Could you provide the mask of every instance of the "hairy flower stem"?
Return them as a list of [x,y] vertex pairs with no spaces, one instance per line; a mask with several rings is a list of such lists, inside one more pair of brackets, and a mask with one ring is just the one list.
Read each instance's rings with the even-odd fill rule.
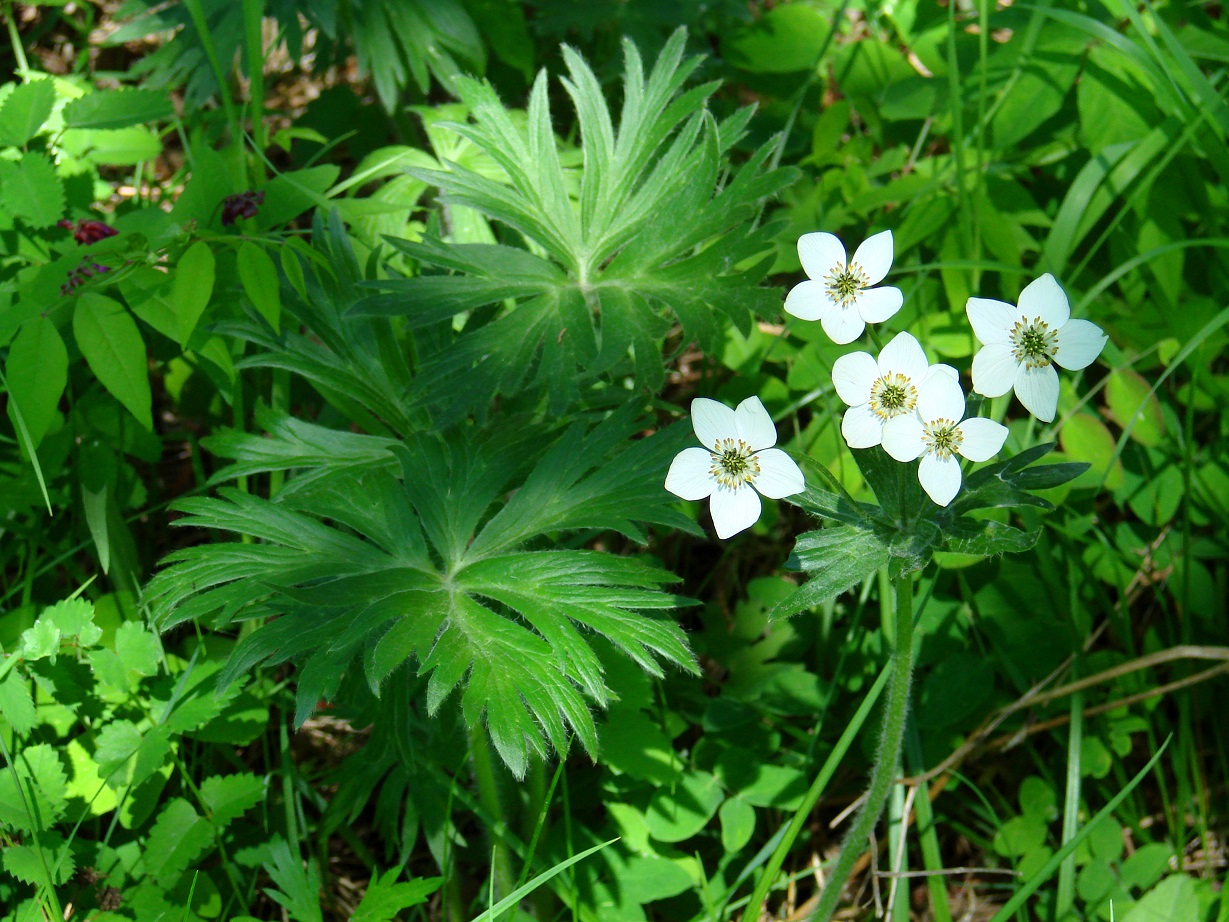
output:
[[845,840],[835,866],[830,871],[815,912],[810,918],[812,922],[828,922],[837,908],[843,888],[857,858],[865,847],[870,834],[882,813],[897,772],[908,711],[913,661],[912,645],[913,621],[912,589],[910,576],[905,575],[896,579],[894,584],[895,618],[895,650],[878,758],[873,770],[865,802]]

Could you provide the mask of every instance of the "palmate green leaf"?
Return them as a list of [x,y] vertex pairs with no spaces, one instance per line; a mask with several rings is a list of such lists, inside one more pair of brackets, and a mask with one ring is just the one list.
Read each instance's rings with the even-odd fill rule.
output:
[[[434,714],[455,690],[467,724],[485,725],[504,761],[522,776],[531,756],[566,751],[572,734],[594,755],[598,739],[589,707],[610,697],[587,635],[598,633],[651,673],[661,674],[661,660],[695,669],[683,633],[664,612],[688,601],[663,590],[675,577],[636,558],[589,551],[539,551],[533,544],[565,530],[615,530],[641,538],[643,521],[695,530],[661,487],[661,475],[686,434],[679,428],[642,439],[629,438],[644,426],[634,403],[595,421],[576,423],[543,444],[541,432],[512,417],[501,427],[463,427],[445,436],[419,436],[394,448],[401,471],[380,467],[353,474],[344,463],[271,501],[227,489],[217,498],[184,500],[179,524],[249,535],[262,543],[204,545],[178,552],[148,586],[146,598],[162,628],[192,617],[217,625],[259,616],[270,619],[237,645],[219,680],[224,686],[259,662],[299,662],[296,720],[305,721],[319,701],[334,696],[346,671],[359,661],[373,689],[409,661],[427,678],[427,707]],[[238,439],[229,444],[242,470],[246,443]]]
[[699,59],[683,61],[684,32],[672,36],[647,78],[636,47],[625,42],[624,100],[617,130],[595,75],[576,52],[563,50],[570,75],[563,81],[581,124],[583,164],[578,201],[573,202],[551,125],[545,73],[535,82],[524,126],[514,120],[487,84],[461,79],[457,87],[474,121],[450,126],[505,170],[506,183],[453,163],[445,170],[412,172],[441,189],[446,202],[471,208],[516,230],[540,250],[541,256],[506,246],[447,246],[439,239],[388,241],[423,265],[423,275],[368,283],[387,292],[364,299],[352,309],[359,315],[404,315],[412,328],[424,328],[462,312],[484,308],[453,343],[423,357],[416,398],[447,422],[501,394],[509,395],[529,386],[546,394],[556,411],[568,407],[584,381],[615,374],[634,374],[638,383],[653,390],[663,383],[662,342],[675,322],[704,348],[715,348],[724,323],[732,321],[746,331],[754,314],[776,314],[780,293],[756,287],[769,267],[772,229],[755,226],[759,207],[794,179],[793,171],[769,169],[770,144],[736,170],[730,170],[726,154],[745,132],[750,110],[743,110],[719,124],[704,109],[715,84],[681,90]]
[[[288,279],[281,279],[281,311],[294,317],[294,323],[284,322],[280,337],[261,319],[218,326],[221,331],[261,347],[237,366],[277,368],[293,372],[307,380],[326,400],[350,420],[372,434],[408,433],[422,427],[426,415],[409,411],[406,393],[416,386],[405,357],[405,350],[386,320],[348,316],[350,309],[365,293],[359,286],[370,270],[360,266],[336,211],[326,218],[318,214],[313,225],[313,247],[304,247],[310,258],[293,256],[304,291],[300,293]],[[297,332],[301,325],[310,335]]]
[[266,432],[264,436],[222,428],[202,441],[202,445],[215,455],[224,458],[243,460],[227,467],[214,476],[215,483],[260,473],[306,469],[305,474],[293,480],[293,489],[302,489],[314,480],[314,476],[346,468],[356,472],[396,465],[390,449],[396,444],[394,440],[323,427],[271,411],[266,405],[258,404],[255,413],[256,425]]

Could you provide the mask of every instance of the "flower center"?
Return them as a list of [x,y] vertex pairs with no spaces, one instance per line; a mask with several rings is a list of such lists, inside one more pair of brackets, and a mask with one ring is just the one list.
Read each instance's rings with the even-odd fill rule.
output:
[[855,303],[860,293],[866,286],[869,280],[862,268],[856,263],[850,263],[843,268],[834,267],[833,271],[826,277],[826,290],[830,297],[842,308],[846,308]]
[[873,412],[882,420],[887,420],[913,410],[916,404],[918,392],[910,378],[900,373],[889,373],[875,380],[871,387],[869,404]]
[[940,418],[925,424],[923,428],[923,439],[927,452],[934,455],[941,460],[947,460],[957,451],[963,441],[963,436],[956,421]]
[[712,464],[709,472],[721,486],[735,490],[754,481],[760,474],[759,462],[750,445],[741,439],[725,438],[717,441],[715,449],[710,452]]
[[1032,368],[1048,366],[1058,351],[1057,330],[1039,318],[1030,320],[1017,320],[1010,333],[1013,356],[1017,362]]

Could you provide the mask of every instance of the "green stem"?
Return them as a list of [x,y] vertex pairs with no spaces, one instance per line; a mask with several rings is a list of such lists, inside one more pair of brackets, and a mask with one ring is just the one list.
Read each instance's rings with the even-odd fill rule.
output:
[[891,676],[878,760],[873,769],[865,803],[844,843],[836,864],[829,874],[816,911],[811,917],[812,922],[828,922],[835,911],[846,881],[872,830],[882,813],[898,770],[909,703],[913,661],[912,643],[913,629],[912,589],[910,576],[904,575],[894,581],[895,620],[896,632]]
[[11,0],[7,0],[4,4],[4,17],[17,66],[17,70],[24,78],[30,69],[24,50],[22,41],[13,13],[13,5]]
[[488,833],[493,853],[492,872],[494,876],[497,899],[504,897],[513,891],[515,878],[507,845],[503,840],[502,829],[498,828],[506,825],[506,815],[500,794],[500,785],[493,752],[485,730],[480,724],[471,729],[470,739],[474,773],[478,789],[480,802],[493,823]]

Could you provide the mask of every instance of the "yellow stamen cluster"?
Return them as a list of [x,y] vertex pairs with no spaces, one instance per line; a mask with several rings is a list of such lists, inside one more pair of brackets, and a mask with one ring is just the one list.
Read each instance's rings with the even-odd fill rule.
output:
[[1044,367],[1050,365],[1058,350],[1057,331],[1038,317],[1031,320],[1022,319],[1015,323],[1010,333],[1013,356],[1018,363],[1024,364],[1029,368]]
[[721,486],[735,490],[754,481],[760,474],[759,460],[749,444],[741,439],[725,438],[717,441],[715,449],[710,451],[712,463],[709,472]]
[[923,425],[923,438],[927,452],[934,455],[941,460],[947,460],[957,451],[963,441],[963,435],[959,428],[957,421],[940,418]]
[[913,410],[916,405],[918,393],[910,378],[900,373],[890,373],[875,380],[871,387],[869,406],[880,419],[885,421]]
[[851,262],[845,267],[835,267],[825,278],[827,292],[831,299],[843,309],[855,303],[860,293],[869,284],[869,279],[864,270],[856,263]]

